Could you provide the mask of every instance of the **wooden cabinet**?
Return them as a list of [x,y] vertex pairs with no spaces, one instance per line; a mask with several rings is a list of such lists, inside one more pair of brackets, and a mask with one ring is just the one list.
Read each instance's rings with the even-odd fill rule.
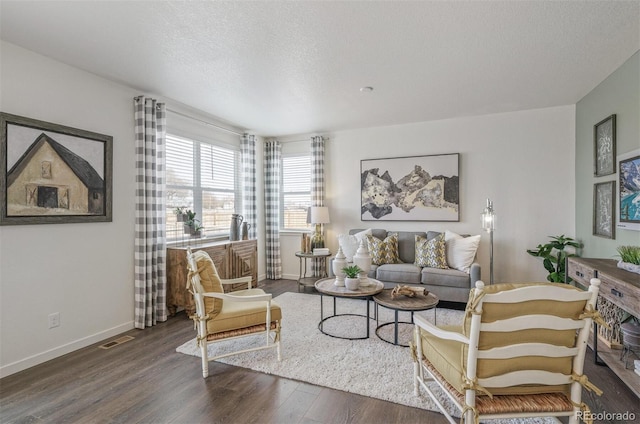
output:
[[[205,250],[212,259],[221,278],[225,279],[252,276],[252,287],[258,287],[257,274],[257,240],[243,240],[242,241],[210,243],[198,246],[192,246],[192,251]],[[168,247],[167,252],[167,307],[170,315],[174,315],[178,307],[184,308],[189,315],[195,313],[195,307],[191,293],[186,289],[187,279],[187,247]],[[225,291],[233,291],[247,288],[247,284],[235,284],[230,287],[225,285]]]
[[[586,288],[590,283],[590,279],[597,275],[601,282],[599,296],[607,300],[627,312],[640,318],[640,275],[618,268],[615,260],[590,258],[570,257],[567,261],[567,276],[574,280],[577,284]],[[624,364],[620,359],[620,350],[614,350],[597,342],[598,337],[594,337],[591,344],[596,354],[596,359],[600,359],[640,398],[640,377],[634,373],[632,369],[625,369]]]

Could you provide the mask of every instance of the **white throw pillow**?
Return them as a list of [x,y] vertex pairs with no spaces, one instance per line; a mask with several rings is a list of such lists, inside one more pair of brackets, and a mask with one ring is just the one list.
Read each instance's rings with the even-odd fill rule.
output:
[[445,238],[447,262],[450,268],[453,268],[468,273],[470,272],[470,267],[476,255],[480,240],[480,235],[465,237],[453,232],[447,230],[445,233]]
[[369,235],[373,234],[371,228],[360,232],[353,235],[345,234],[340,234],[338,237],[339,245],[342,249],[342,251],[346,258],[346,262],[353,262],[353,257],[356,253],[360,243],[367,234]]

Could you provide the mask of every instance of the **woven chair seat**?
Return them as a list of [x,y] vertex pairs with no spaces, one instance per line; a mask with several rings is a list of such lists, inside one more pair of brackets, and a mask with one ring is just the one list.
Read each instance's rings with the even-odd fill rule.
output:
[[[555,412],[573,411],[573,407],[571,402],[565,394],[561,393],[545,393],[543,394],[511,395],[495,395],[491,398],[485,395],[480,395],[476,396],[476,409],[479,414],[526,413]],[[423,363],[435,379],[446,388],[446,389],[456,400],[459,404],[464,405],[465,399],[465,395],[457,390],[451,385],[446,380],[428,360],[423,358]]]
[[[224,339],[234,337],[256,333],[265,332],[265,325],[263,324],[261,325],[256,325],[244,328],[225,331],[220,332],[207,335],[207,341],[211,341]],[[278,327],[278,322],[271,322],[271,330],[276,330]]]

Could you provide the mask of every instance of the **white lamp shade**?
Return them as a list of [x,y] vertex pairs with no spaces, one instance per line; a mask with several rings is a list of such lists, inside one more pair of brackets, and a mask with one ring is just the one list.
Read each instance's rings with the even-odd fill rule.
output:
[[320,207],[310,207],[310,223],[315,224],[325,224],[330,223],[328,207],[322,206]]

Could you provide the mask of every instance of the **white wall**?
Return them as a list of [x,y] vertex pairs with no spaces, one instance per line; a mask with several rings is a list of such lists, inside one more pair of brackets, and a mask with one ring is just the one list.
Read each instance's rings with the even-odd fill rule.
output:
[[[133,312],[133,235],[134,219],[133,198],[134,192],[133,97],[139,93],[2,41],[1,48],[0,111],[113,136],[113,223],[0,226],[0,367],[3,376],[132,328]],[[60,327],[48,329],[48,315],[53,312],[60,312]]]
[[[574,105],[536,110],[339,132],[329,135],[326,151],[327,204],[330,208],[331,222],[327,227],[326,241],[334,253],[337,249],[337,235],[353,228],[382,228],[396,230],[452,230],[460,233],[481,234],[480,216],[488,197],[493,200],[497,215],[497,229],[494,235],[494,278],[496,282],[546,281],[546,273],[540,260],[527,254],[525,250],[547,242],[547,236],[563,234],[573,237],[574,223]],[[461,213],[460,222],[373,222],[360,220],[360,160],[369,159],[447,153],[460,153],[460,191]],[[283,274],[297,276],[298,262],[293,253],[299,249],[299,236],[282,236]],[[484,280],[489,279],[489,237],[483,232],[482,240],[478,255]]]
[[[0,226],[0,377],[13,373],[133,328],[135,167],[133,97],[145,93],[101,78],[5,42],[0,43],[0,111],[113,136],[113,222],[106,223]],[[169,112],[167,118],[169,131],[179,135],[239,146],[239,137],[198,121],[222,124],[211,117],[173,101],[153,96],[167,103],[167,107],[196,118],[190,120]],[[60,312],[60,327],[48,329],[48,314]],[[224,123],[225,127],[235,131],[241,131]],[[262,154],[261,143],[258,143],[258,155]],[[262,205],[260,192],[257,205]]]

